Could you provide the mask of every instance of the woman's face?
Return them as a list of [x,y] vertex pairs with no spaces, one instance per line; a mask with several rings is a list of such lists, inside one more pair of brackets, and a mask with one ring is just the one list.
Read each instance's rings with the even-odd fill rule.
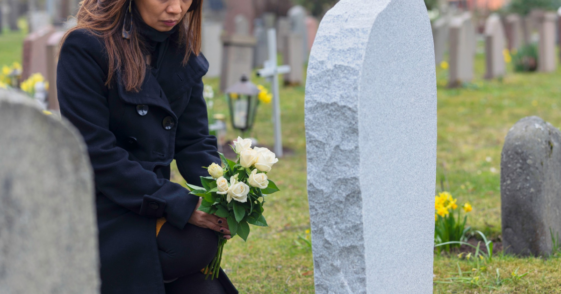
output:
[[181,21],[192,4],[193,0],[135,0],[135,3],[142,18],[146,24],[159,31],[164,32],[170,30]]

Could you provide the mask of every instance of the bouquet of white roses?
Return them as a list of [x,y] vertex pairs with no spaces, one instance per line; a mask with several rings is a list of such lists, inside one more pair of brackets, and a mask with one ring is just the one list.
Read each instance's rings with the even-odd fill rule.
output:
[[[271,171],[273,165],[278,162],[275,154],[266,148],[255,147],[251,149],[251,140],[238,137],[232,146],[237,155],[236,161],[232,161],[226,158],[220,153],[223,166],[214,163],[207,167],[210,176],[201,178],[202,187],[186,184],[193,194],[202,198],[199,210],[211,214],[226,218],[232,238],[237,235],[246,241],[250,231],[249,224],[260,226],[267,226],[267,222],[263,216],[265,197],[280,190],[275,183],[268,178],[267,173]],[[204,270],[207,277],[218,278],[223,249],[226,239],[220,234],[217,254],[213,260]]]

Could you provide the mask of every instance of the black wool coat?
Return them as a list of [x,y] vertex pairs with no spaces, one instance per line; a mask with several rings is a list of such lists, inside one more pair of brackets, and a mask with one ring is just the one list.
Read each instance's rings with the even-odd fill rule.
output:
[[202,54],[198,56],[192,54],[187,65],[183,66],[184,48],[171,41],[156,77],[148,67],[140,93],[128,92],[119,81],[121,75],[117,72],[111,87],[104,86],[108,72],[108,59],[102,39],[82,29],[71,32],[62,46],[57,71],[57,88],[61,112],[81,133],[86,142],[95,178],[97,220],[99,231],[100,269],[103,294],[165,294],[156,240],[156,218],[165,217],[170,224],[180,229],[185,227],[199,199],[178,184],[170,182],[170,163],[174,158],[182,176],[190,183],[200,185],[200,177],[209,174],[201,167],[220,162],[215,137],[209,135],[206,104],[202,95],[203,89],[202,76],[208,71],[208,63]]

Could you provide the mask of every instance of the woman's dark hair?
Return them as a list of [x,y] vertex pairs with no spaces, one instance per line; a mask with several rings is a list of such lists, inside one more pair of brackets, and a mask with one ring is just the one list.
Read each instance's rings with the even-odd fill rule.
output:
[[[77,26],[67,32],[61,42],[62,45],[65,39],[73,30],[86,29],[96,35],[100,36],[104,41],[109,61],[108,77],[105,84],[109,87],[116,71],[121,71],[122,82],[127,91],[139,91],[145,78],[146,64],[142,48],[142,40],[135,28],[139,28],[133,17],[133,28],[130,35],[130,39],[123,39],[122,34],[122,28],[129,1],[135,0],[83,0],[77,15]],[[192,5],[178,25],[178,32],[172,36],[177,36],[176,41],[185,48],[183,64],[187,63],[191,54],[199,55],[201,47],[202,0],[193,0]],[[132,15],[126,13],[127,22]]]

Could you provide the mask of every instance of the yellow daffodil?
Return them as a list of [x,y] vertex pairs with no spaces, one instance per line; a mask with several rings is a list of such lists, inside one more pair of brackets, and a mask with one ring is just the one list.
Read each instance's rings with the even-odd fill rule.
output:
[[22,70],[22,67],[20,63],[16,62],[14,62],[12,66],[13,68],[14,69],[20,71],[18,70]]
[[49,88],[49,82],[45,82],[45,90],[47,90],[48,92]]
[[504,49],[503,52],[504,59],[506,63],[511,63],[512,59],[511,55],[508,49]]
[[2,68],[2,75],[6,76],[10,74],[12,70],[9,67],[4,65]]
[[257,85],[257,87],[262,93],[262,91],[266,91],[265,87],[264,87],[261,85]]
[[441,206],[441,207],[438,208],[437,213],[439,215],[442,217],[448,216],[449,212],[446,208]]
[[445,70],[446,70],[450,67],[449,66],[448,62],[444,61],[443,60],[440,64],[440,67]]
[[309,229],[305,231],[306,234],[310,234],[311,232]]
[[264,91],[263,91],[259,93],[258,98],[261,102],[267,104],[271,102],[272,100],[272,95]]
[[472,211],[472,207],[469,203],[465,203],[463,207],[463,208],[466,213],[470,213],[468,212]]

